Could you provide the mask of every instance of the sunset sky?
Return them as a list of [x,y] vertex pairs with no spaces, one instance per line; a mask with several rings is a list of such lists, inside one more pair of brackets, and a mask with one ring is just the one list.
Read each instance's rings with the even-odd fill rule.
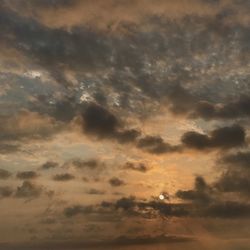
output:
[[0,210],[0,249],[74,250],[79,249],[212,250],[250,250],[250,244],[250,14],[250,0],[0,0]]

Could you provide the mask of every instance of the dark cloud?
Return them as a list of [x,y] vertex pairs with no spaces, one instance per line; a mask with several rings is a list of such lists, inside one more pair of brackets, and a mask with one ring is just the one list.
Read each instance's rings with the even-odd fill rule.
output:
[[8,186],[1,186],[0,189],[0,198],[3,198],[10,197],[13,193],[14,192],[12,188]]
[[[113,237],[112,239],[100,240],[95,240],[97,239],[86,241],[66,241],[62,242],[56,241],[51,241],[44,243],[36,244],[32,243],[28,244],[1,244],[0,246],[7,250],[13,249],[14,250],[19,249],[23,250],[32,248],[33,249],[42,249],[46,248],[51,249],[77,249],[82,248],[86,249],[103,248],[113,249],[123,247],[144,247],[144,245],[149,245],[153,247],[155,243],[156,245],[161,244],[181,244],[185,245],[196,241],[196,239],[192,237],[185,236],[179,235],[174,235],[158,234],[153,236],[151,235],[146,235],[134,236],[132,237],[128,235],[121,235],[118,237]],[[96,233],[102,230],[97,225],[93,226],[93,225],[89,227],[91,231],[85,231],[90,232]]]
[[166,244],[171,243],[179,243],[184,242],[182,243],[193,241],[196,239],[190,237],[178,236],[172,235],[174,236],[162,235],[152,236],[148,235],[135,237],[130,237],[123,235],[125,236],[120,236],[120,237],[114,240],[112,245],[132,246],[133,245],[143,245],[158,244],[162,243]]
[[96,159],[83,160],[79,159],[74,159],[72,162],[73,165],[78,168],[81,169],[85,168],[94,169],[98,168],[101,165],[103,165]]
[[104,190],[100,190],[92,188],[92,189],[87,190],[86,193],[86,194],[93,195],[102,195],[106,193]]
[[167,143],[159,136],[151,136],[149,135],[139,139],[137,143],[137,147],[150,153],[155,154],[161,154],[170,152],[174,152],[179,151],[179,147],[177,146],[173,146]]
[[24,171],[22,172],[18,172],[16,176],[18,179],[23,179],[21,180],[29,179],[33,179],[38,177],[38,174],[34,171]]
[[122,128],[122,124],[121,123],[116,116],[106,109],[98,105],[92,103],[88,105],[86,109],[82,115],[84,121],[83,128],[85,133],[94,135],[102,139],[106,138],[115,139],[120,143],[124,143],[133,142],[140,134],[140,132],[134,129],[127,130]]
[[57,175],[53,176],[53,180],[58,181],[69,181],[74,179],[76,177],[71,174],[67,173],[62,173],[64,174],[55,174]]
[[66,96],[61,100],[57,101],[51,114],[57,120],[65,122],[70,122],[74,117],[76,115],[79,108],[78,106],[77,108],[75,97],[73,96]]
[[222,174],[221,175],[215,183],[216,188],[222,192],[232,192],[245,195],[248,196],[250,192],[250,176],[249,161],[250,157],[248,151],[244,151],[246,152],[241,152],[226,154],[221,156],[217,162],[220,168],[221,166],[222,170]]
[[154,200],[148,201],[144,201],[140,200],[135,197],[131,196],[132,197],[124,197],[120,199],[113,203],[105,202],[103,202],[100,206],[108,208],[112,208],[116,210],[122,210],[126,215],[131,216],[136,216],[148,218],[156,218],[160,216],[169,217],[179,217],[186,216],[190,213],[189,208],[190,206],[186,204],[181,204],[167,203],[159,201]]
[[4,169],[0,169],[0,179],[5,180],[3,179],[8,179],[12,174],[8,171]]
[[57,167],[58,167],[59,164],[56,162],[50,161],[48,161],[44,163],[41,167],[42,170],[46,170],[53,169]]
[[179,114],[186,114],[190,112],[194,106],[196,102],[197,101],[195,96],[194,96],[186,89],[182,86],[178,84],[175,85],[169,89],[168,98],[170,104],[170,108],[171,112],[178,115]]
[[247,195],[247,197],[250,193],[250,173],[243,172],[230,169],[223,173],[220,177],[216,182],[215,184],[216,188],[222,192],[235,192]]
[[17,187],[17,189],[15,193],[15,197],[20,198],[38,198],[42,194],[43,188],[40,186],[38,186],[28,181],[24,181],[21,186]]
[[109,180],[109,184],[114,187],[122,186],[126,184],[124,181],[116,177],[114,177]]
[[0,154],[10,154],[18,151],[20,147],[19,145],[15,145],[3,143],[1,143],[0,146]]
[[143,163],[137,163],[127,162],[124,166],[123,168],[128,170],[132,170],[142,172],[144,173],[150,170],[150,168],[146,165]]
[[177,191],[176,196],[181,199],[184,200],[188,200],[194,202],[196,202],[202,204],[207,204],[211,202],[212,200],[212,192],[211,188],[207,184],[203,178],[203,177],[198,176],[200,177],[196,177],[195,181],[195,185],[193,190],[184,190],[186,191],[181,190]]
[[249,117],[250,115],[250,110],[249,112],[250,104],[250,97],[246,95],[243,95],[238,98],[238,100],[234,101],[224,104],[216,104],[206,101],[201,101],[194,105],[195,112],[191,113],[190,117],[197,118],[202,118],[207,120],[218,119],[231,119]]
[[8,6],[18,9],[22,10],[23,11],[29,9],[33,9],[34,13],[35,12],[39,9],[54,9],[64,7],[64,8],[68,7],[72,7],[78,0],[42,0],[28,1],[28,2],[24,0],[8,0],[10,1],[3,0],[3,3]]
[[242,168],[249,169],[250,171],[250,152],[246,151],[248,152],[239,152],[231,154],[224,155],[224,156],[219,159],[219,163],[226,164],[224,165],[229,165],[235,168]]
[[228,200],[225,200],[225,198],[221,198],[224,194],[229,192],[245,194],[248,196],[250,191],[250,175],[247,176],[241,173],[230,170],[225,173],[224,171],[217,181],[210,185],[208,185],[202,177],[197,177],[195,181],[195,185],[194,189],[184,191],[180,190],[176,193],[176,197],[186,201],[190,201],[196,206],[189,210],[190,215],[197,217],[202,217],[225,218],[247,218],[250,214],[249,210],[250,204],[245,200],[239,201],[235,201],[231,200],[233,196]]
[[226,201],[226,202],[217,203],[210,206],[205,210],[204,214],[205,216],[223,218],[232,218],[230,219],[239,218],[248,218],[250,215],[250,204],[246,203],[234,202],[230,201]]
[[71,217],[81,214],[85,215],[93,212],[93,207],[91,206],[84,206],[80,205],[76,205],[74,206],[68,207],[64,209],[64,215],[67,217]]
[[133,142],[140,136],[141,132],[135,129],[128,129],[130,130],[126,130],[119,132],[116,133],[116,136],[119,143],[128,143]]
[[113,202],[104,201],[99,204],[89,206],[77,205],[64,208],[64,215],[67,217],[72,217],[78,215],[89,215],[102,216],[106,215],[110,222],[109,214],[113,217],[129,216],[147,218],[157,218],[161,216],[168,217],[181,217],[186,216],[190,214],[191,210],[190,211],[191,206],[187,204],[180,204],[166,203],[158,201],[152,200],[150,201],[140,200],[135,197],[131,196],[132,197],[124,197],[117,200]]
[[242,146],[245,144],[245,135],[246,137],[245,131],[241,126],[237,125],[232,125],[234,126],[223,127],[213,130],[209,135],[201,134],[197,132],[191,131],[192,132],[187,132],[183,135],[181,139],[183,144],[188,147],[193,148],[200,150],[202,150],[212,148],[219,148],[224,149]]

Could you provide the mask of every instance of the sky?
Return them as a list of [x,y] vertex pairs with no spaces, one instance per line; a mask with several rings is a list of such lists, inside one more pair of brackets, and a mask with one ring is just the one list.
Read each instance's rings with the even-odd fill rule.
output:
[[250,245],[250,122],[250,1],[246,0],[28,0],[0,0],[0,219],[0,249],[38,249],[68,250],[81,249],[128,249],[213,250],[248,250]]

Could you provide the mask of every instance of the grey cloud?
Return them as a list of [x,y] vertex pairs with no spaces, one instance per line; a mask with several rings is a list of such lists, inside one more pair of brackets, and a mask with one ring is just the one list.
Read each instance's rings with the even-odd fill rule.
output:
[[104,190],[101,190],[93,188],[88,190],[87,189],[86,194],[93,195],[102,195],[106,193]]
[[91,206],[73,205],[75,206],[68,207],[64,209],[64,215],[67,217],[71,217],[75,216],[79,214],[88,214],[92,212],[93,212],[93,207]]
[[205,216],[221,218],[232,218],[230,219],[239,218],[248,218],[250,215],[250,204],[238,202],[227,201],[225,202],[217,203],[210,206],[205,210],[204,214]]
[[210,135],[203,134],[196,132],[192,131],[190,132],[186,132],[182,137],[182,142],[185,146],[201,150],[212,148],[218,148],[225,149],[235,147],[243,146],[245,143],[245,138],[246,134],[244,128],[238,125],[232,125],[234,126],[222,127],[214,130],[210,132]]
[[10,197],[13,193],[14,191],[11,187],[7,186],[0,186],[0,198],[5,198]]
[[143,163],[138,163],[128,162],[124,165],[123,169],[132,170],[142,172],[144,173],[150,170],[150,168],[146,165]]
[[113,138],[117,140],[121,143],[125,143],[133,141],[140,135],[140,132],[134,129],[129,130],[122,128],[122,124],[121,123],[116,116],[106,109],[98,105],[94,104],[89,104],[86,108],[82,115],[84,121],[83,124],[83,128],[85,133],[94,135],[102,139],[103,138],[108,138],[113,139]]
[[219,159],[219,163],[232,166],[232,167],[236,169],[237,168],[241,168],[250,169],[250,152],[246,151],[247,152],[240,152],[229,154],[224,155],[224,156]]
[[3,179],[8,179],[12,174],[8,171],[4,169],[0,169],[0,179],[5,180]]
[[41,167],[42,170],[46,170],[53,169],[57,167],[58,167],[59,164],[56,162],[50,161],[48,161],[44,163]]
[[24,171],[22,172],[18,172],[16,176],[18,179],[23,179],[21,180],[29,179],[33,179],[38,177],[38,174],[34,171]]
[[122,180],[116,177],[114,177],[109,180],[109,184],[114,187],[117,187],[125,185],[126,183]]
[[137,143],[137,147],[146,151],[153,154],[160,154],[172,152],[177,152],[181,149],[177,146],[173,146],[167,143],[159,136],[153,136],[147,135],[147,136],[140,138]]
[[250,193],[250,173],[247,173],[243,171],[239,171],[230,169],[230,170],[225,171],[216,182],[215,184],[216,188],[222,192],[236,192],[247,195],[247,197]]
[[53,176],[53,180],[58,181],[69,181],[74,179],[76,177],[73,175],[68,173],[64,173],[62,174],[55,174],[57,175]]
[[213,194],[210,185],[209,187],[203,178],[204,177],[198,176],[197,178],[196,176],[194,188],[193,190],[181,190],[177,191],[176,196],[177,197],[183,200],[185,200],[195,202],[202,204],[207,204],[211,202],[213,200],[212,197]]
[[98,160],[94,159],[84,160],[78,159],[74,159],[72,162],[74,166],[80,169],[88,168],[91,169],[95,169],[99,167],[101,165],[102,165]]
[[28,181],[24,181],[21,186],[17,187],[17,189],[15,193],[15,197],[20,198],[38,198],[42,194],[43,188],[40,186],[38,186]]

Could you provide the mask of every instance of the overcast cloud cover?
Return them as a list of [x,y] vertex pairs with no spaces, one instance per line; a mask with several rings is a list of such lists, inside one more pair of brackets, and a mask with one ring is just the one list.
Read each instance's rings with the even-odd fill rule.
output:
[[249,146],[250,92],[250,4],[247,0],[25,0],[0,0],[0,206],[0,249],[138,249],[197,249],[248,250],[250,245],[250,150]]

